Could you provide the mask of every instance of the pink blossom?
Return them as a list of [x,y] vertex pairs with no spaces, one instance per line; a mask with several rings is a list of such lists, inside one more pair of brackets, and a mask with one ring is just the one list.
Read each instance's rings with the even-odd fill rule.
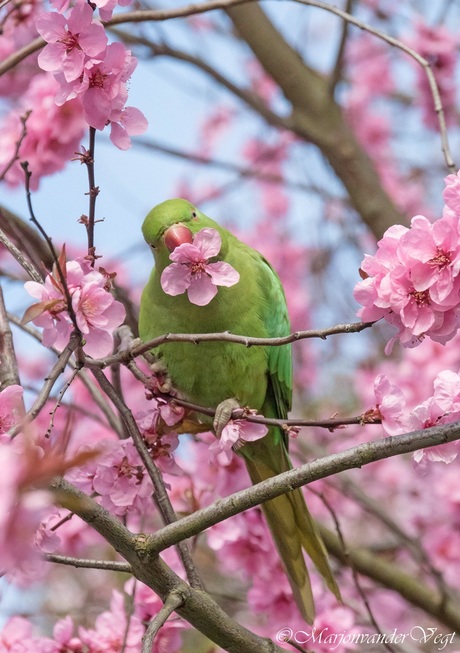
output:
[[398,329],[397,335],[387,345],[386,352],[390,352],[393,341],[398,338],[403,346],[415,347],[426,335],[444,344],[454,336],[459,326],[457,307],[460,284],[459,275],[460,259],[457,241],[457,219],[448,214],[432,224],[422,216],[413,217],[410,230],[403,227],[391,227],[378,244],[378,250],[375,256],[367,256],[362,265],[362,271],[366,278],[355,287],[354,296],[364,307],[357,312],[362,319],[372,321],[384,318]]
[[215,148],[218,140],[228,130],[235,113],[234,109],[224,105],[217,105],[206,118],[205,122],[201,125],[199,137],[200,148],[202,156],[209,156]]
[[[432,426],[449,423],[458,419],[459,415],[449,414],[444,414],[443,410],[438,404],[435,397],[431,397],[414,408],[411,412],[407,420],[407,430],[414,430],[428,428]],[[429,462],[441,462],[448,464],[454,461],[458,454],[458,442],[453,442],[423,449],[414,452],[413,457],[415,462],[425,465]]]
[[455,284],[460,268],[460,249],[458,249],[458,218],[444,217],[433,224],[423,216],[415,216],[411,222],[411,229],[404,234],[401,238],[399,249],[401,262],[410,269],[410,277],[416,292],[422,292],[428,290],[432,300],[444,306],[454,307],[458,302],[458,283]]
[[26,653],[31,650],[37,653],[56,653],[56,647],[53,641],[48,638],[35,636],[32,623],[23,617],[16,616],[9,619],[3,627],[0,636],[0,653]]
[[95,4],[99,11],[101,19],[105,21],[111,19],[113,11],[117,5],[123,7],[129,6],[133,0],[95,0]]
[[234,516],[231,520],[227,520],[216,525],[209,529],[208,536],[208,543],[211,548],[215,552],[224,568],[232,574],[236,573],[243,578],[257,576],[272,577],[273,567],[278,565],[278,555],[270,535],[264,518],[260,509],[253,509]]
[[146,514],[152,507],[151,499],[153,492],[152,484],[132,440],[124,440],[119,442],[106,442],[104,455],[86,465],[73,473],[72,479],[78,486],[87,491],[90,487],[92,492],[97,492],[101,498],[101,504],[114,514],[121,515],[129,513]]
[[405,402],[404,395],[400,388],[391,384],[385,375],[378,375],[374,382],[374,390],[377,401],[377,408],[382,420],[382,426],[388,435],[394,435],[402,433],[406,430],[402,423],[402,418],[404,414]]
[[176,247],[169,256],[173,263],[165,268],[161,276],[161,285],[165,293],[174,296],[182,294],[187,290],[188,297],[191,303],[200,306],[206,305],[217,295],[217,286],[232,286],[239,282],[239,273],[228,263],[221,261],[209,263],[209,259],[218,255],[221,248],[221,237],[217,230],[210,228],[204,228],[194,235],[193,243],[186,242]]
[[69,13],[68,18],[57,12],[47,12],[40,15],[36,21],[36,26],[39,33],[48,43],[39,55],[38,60],[40,66],[44,71],[55,72],[62,71],[67,82],[75,80],[82,74],[84,63],[87,58],[101,57],[107,46],[107,37],[102,25],[93,21],[93,11],[87,3],[79,0]]
[[2,472],[0,479],[0,495],[2,499],[0,507],[0,572],[10,572],[25,565],[32,569],[38,558],[38,552],[34,547],[34,536],[44,512],[51,502],[51,497],[48,492],[37,491],[29,492],[28,487],[35,479],[43,452],[26,440],[18,437],[14,440],[0,441],[0,465]]
[[[87,354],[94,357],[102,357],[109,354],[113,347],[113,332],[124,320],[125,310],[122,304],[114,299],[106,287],[106,277],[99,272],[90,268],[86,261],[77,260],[65,262],[65,256],[61,256],[61,267],[65,272],[66,281],[77,323],[85,341],[84,348]],[[67,308],[65,292],[56,267],[46,278],[44,284],[31,281],[25,283],[25,288],[29,294],[39,300],[38,304],[33,304],[25,313],[23,320],[28,321],[32,320],[36,325],[44,328],[43,341],[45,346],[61,349],[66,346],[73,327]]]
[[0,435],[8,432],[17,422],[24,412],[23,401],[23,388],[18,385],[11,385],[0,392]]
[[434,398],[438,406],[445,412],[449,412],[460,413],[460,375],[450,370],[442,370],[437,376],[434,381]]
[[160,400],[158,402],[159,408],[152,411],[145,411],[136,415],[136,419],[138,423],[141,433],[145,440],[152,458],[161,470],[165,473],[172,475],[179,476],[183,474],[183,470],[178,466],[172,454],[177,448],[179,444],[178,435],[173,431],[169,430],[165,433],[161,424],[161,420],[166,425],[171,422],[170,426],[176,423],[180,420],[184,412],[182,408],[177,411],[173,411],[167,403]]
[[55,625],[53,629],[53,636],[56,643],[59,647],[58,651],[66,651],[66,653],[71,653],[73,652],[78,653],[83,649],[83,645],[80,639],[74,635],[74,624],[72,619],[69,615],[64,618],[59,620]]
[[456,174],[452,174],[448,175],[445,179],[445,187],[443,194],[444,201],[447,207],[456,215],[460,217],[460,170]]
[[146,629],[137,616],[131,615],[128,620],[124,603],[124,597],[119,591],[115,590],[113,592],[109,610],[99,615],[96,619],[95,625],[93,629],[80,628],[79,633],[82,643],[87,646],[89,650],[95,653],[120,653],[121,649],[128,653],[139,653],[142,637]]
[[225,464],[231,461],[233,455],[232,450],[236,450],[242,446],[247,442],[255,441],[267,435],[268,429],[265,425],[248,421],[244,419],[238,419],[229,421],[222,431],[220,438],[210,445],[209,450],[213,455],[217,456],[218,460]]
[[115,110],[110,113],[110,122],[111,128],[110,139],[112,143],[122,150],[126,150],[130,147],[131,141],[130,136],[139,135],[145,132],[148,126],[147,120],[140,110],[134,107],[126,107],[121,110]]
[[102,130],[108,122],[113,111],[122,109],[127,99],[127,92],[126,83],[131,76],[137,64],[136,58],[132,56],[130,51],[120,42],[110,43],[102,60],[89,60],[85,65],[82,87],[78,90],[82,101],[84,116],[90,126]]
[[[31,111],[27,121],[27,133],[21,144],[19,153],[21,160],[29,161],[29,169],[32,173],[31,180],[31,189],[36,191],[42,177],[61,170],[74,155],[85,132],[85,124],[79,102],[74,100],[67,102],[65,108],[55,105],[54,98],[58,89],[58,82],[49,74],[42,73],[34,76],[27,90],[22,96],[18,107],[7,115],[0,130],[0,169],[2,170],[13,158],[18,140],[22,132],[21,116]],[[12,187],[24,183],[24,172],[17,161],[6,174],[6,180]]]
[[129,136],[143,133],[147,127],[147,121],[140,111],[132,107],[124,107],[128,97],[127,83],[137,65],[137,60],[121,42],[115,42],[108,45],[103,54],[86,60],[83,67],[83,72],[76,80],[68,81],[62,73],[56,73],[56,78],[59,82],[60,88],[56,96],[56,103],[60,106],[77,97],[82,106],[84,118],[89,125],[99,130],[103,130],[107,125],[112,123],[111,138],[115,145],[121,149],[127,149],[130,143]]

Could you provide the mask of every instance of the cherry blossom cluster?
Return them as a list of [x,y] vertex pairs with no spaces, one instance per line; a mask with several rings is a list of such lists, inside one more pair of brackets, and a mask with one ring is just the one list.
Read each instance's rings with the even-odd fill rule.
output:
[[65,106],[58,106],[54,100],[60,84],[49,74],[37,72],[19,101],[17,107],[6,116],[0,129],[0,174],[6,170],[5,179],[9,185],[16,186],[24,183],[24,173],[18,161],[5,170],[14,160],[19,140],[21,160],[27,160],[31,174],[30,188],[36,191],[41,177],[60,171],[75,154],[84,135],[87,124],[82,114],[80,103],[76,99],[66,102]]
[[[68,478],[84,492],[98,495],[100,503],[112,513],[120,516],[130,514],[135,516],[148,515],[152,510],[152,500],[153,488],[152,483],[133,441],[129,438],[124,440],[105,439],[97,443],[103,454],[90,460],[83,466],[73,469],[69,473]],[[173,453],[177,448],[179,443],[177,434],[172,427],[182,419],[184,411],[180,407],[172,406],[161,398],[152,398],[150,401],[151,409],[142,411],[136,414],[136,421],[151,458],[162,472],[169,475],[178,476],[183,475],[183,470],[176,462]],[[83,449],[87,449],[89,445],[85,445]]]
[[229,264],[223,261],[209,263],[209,259],[219,254],[222,245],[221,236],[217,230],[210,228],[201,229],[193,238],[191,231],[185,227],[178,227],[181,231],[180,237],[183,242],[179,245],[171,244],[171,250],[170,259],[174,262],[164,269],[161,276],[161,286],[165,293],[174,296],[182,294],[186,291],[190,302],[199,306],[207,305],[217,295],[217,286],[232,286],[239,282],[239,273]]
[[87,354],[93,357],[102,357],[111,353],[113,346],[113,332],[125,319],[125,310],[123,305],[115,299],[109,291],[110,286],[107,276],[92,268],[87,260],[79,259],[65,262],[65,251],[60,257],[60,269],[64,276],[65,287],[57,266],[55,265],[43,284],[33,281],[25,282],[25,288],[30,295],[40,301],[28,307],[22,322],[33,321],[36,326],[43,327],[43,344],[48,347],[54,347],[61,351],[67,344],[74,326],[67,303],[66,288],[69,294],[77,325],[85,340],[84,349]]
[[363,321],[375,321],[383,318],[397,328],[397,333],[387,345],[386,352],[390,352],[395,340],[399,339],[403,346],[412,347],[420,343],[426,336],[444,344],[456,334],[460,324],[458,307],[460,303],[460,251],[458,246],[460,229],[460,215],[457,211],[459,182],[458,175],[449,175],[446,179],[446,187],[444,195],[446,206],[442,217],[433,223],[423,216],[416,216],[412,219],[410,228],[397,225],[390,227],[379,242],[375,256],[367,255],[361,266],[363,281],[357,284],[354,293],[355,298],[363,307],[357,312]]
[[[418,405],[410,407],[406,406],[406,399],[402,390],[397,386],[391,383],[385,375],[379,375],[375,380],[374,386],[377,403],[378,414],[381,418],[384,430],[391,436],[460,420],[460,375],[450,370],[443,370],[437,375],[433,384],[434,394]],[[415,462],[439,461],[450,464],[458,455],[458,441],[447,444],[432,447],[414,452],[414,458]]]
[[[147,120],[137,108],[125,106],[128,98],[127,83],[137,65],[137,61],[121,42],[109,43],[102,24],[94,20],[93,9],[83,0],[78,0],[69,11],[67,2],[56,11],[42,13],[36,20],[36,28],[47,44],[39,56],[38,63],[43,70],[53,73],[59,85],[59,89],[56,95],[56,102],[59,106],[78,97],[86,122],[92,127],[101,131],[109,124],[111,128],[110,138],[119,149],[127,149],[130,145],[130,136],[143,133],[147,127]],[[110,15],[114,5],[109,7],[109,3],[102,3],[100,9],[105,19]]]

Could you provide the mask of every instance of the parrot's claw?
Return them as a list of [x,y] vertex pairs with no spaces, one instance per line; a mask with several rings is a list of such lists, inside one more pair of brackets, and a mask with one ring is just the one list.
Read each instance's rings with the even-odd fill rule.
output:
[[223,401],[217,406],[213,423],[213,427],[217,438],[220,438],[223,430],[230,420],[232,416],[233,411],[240,408],[239,402],[234,398],[230,398]]

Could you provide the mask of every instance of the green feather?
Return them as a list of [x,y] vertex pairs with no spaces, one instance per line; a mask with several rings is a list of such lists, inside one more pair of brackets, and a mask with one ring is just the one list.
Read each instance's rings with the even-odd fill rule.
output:
[[[284,292],[279,278],[268,262],[257,252],[240,241],[185,200],[177,199],[164,202],[153,209],[144,220],[143,235],[155,254],[155,267],[142,295],[138,330],[142,339],[147,340],[168,332],[183,333],[229,332],[253,337],[281,337],[290,333],[290,327]],[[286,418],[291,407],[292,387],[292,363],[291,346],[245,348],[234,343],[222,342],[203,342],[198,345],[191,343],[167,343],[154,351],[165,363],[175,388],[190,401],[215,408],[224,400],[235,397],[241,405],[256,409],[267,417]],[[212,227],[221,234],[222,246],[216,260],[225,260],[240,273],[240,281],[232,287],[220,287],[216,296],[205,307],[191,304],[186,294],[171,297],[163,291],[160,284],[161,273],[171,262],[163,238],[166,228],[178,223],[186,225],[194,234],[206,227]],[[309,577],[303,554],[305,550],[333,593],[340,599],[340,593],[330,568],[325,548],[315,524],[308,511],[301,490],[296,490],[263,504],[263,510],[290,581],[297,604],[305,619],[311,623],[314,618],[314,606]],[[245,460],[252,482],[257,483],[291,468],[287,440],[281,429],[272,427],[263,439],[246,444],[239,451]]]

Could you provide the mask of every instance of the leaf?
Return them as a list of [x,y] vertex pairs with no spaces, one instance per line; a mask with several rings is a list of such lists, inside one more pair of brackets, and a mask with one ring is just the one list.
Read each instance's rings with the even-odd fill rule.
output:
[[45,302],[37,302],[39,303],[32,304],[25,312],[21,320],[21,325],[24,325],[32,321],[44,313],[46,309],[45,306]]

